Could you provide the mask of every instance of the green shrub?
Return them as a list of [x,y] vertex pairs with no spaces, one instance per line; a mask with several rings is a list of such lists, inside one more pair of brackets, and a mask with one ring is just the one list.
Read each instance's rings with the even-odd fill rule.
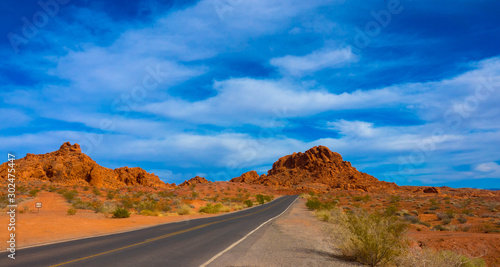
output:
[[75,190],[71,190],[73,191],[67,191],[63,192],[62,196],[69,202],[71,203],[78,194],[79,193]]
[[404,252],[406,246],[405,235],[408,225],[393,215],[389,215],[385,213],[376,212],[371,214],[365,211],[358,212],[350,212],[341,217],[340,221],[343,228],[347,230],[348,234],[348,238],[342,238],[342,243],[340,247],[346,256],[350,256],[361,263],[373,266],[389,263]]
[[36,197],[39,191],[40,193],[40,190],[38,189],[34,189],[29,191],[29,196],[32,197]]
[[461,216],[458,217],[457,220],[459,222],[462,224],[467,222],[467,218],[465,218],[465,217],[461,215]]
[[88,191],[89,190],[89,186],[85,186],[83,189],[84,191]]
[[67,210],[67,214],[70,215],[75,215],[77,211],[75,208],[70,208]]
[[257,194],[256,196],[256,200],[260,205],[261,203],[261,205],[265,203],[265,200],[264,195],[260,194]]
[[399,210],[397,206],[393,204],[389,205],[385,210],[385,214],[389,216],[393,216],[397,214]]
[[112,200],[115,196],[115,194],[111,192],[110,191],[107,195],[107,199],[110,200]]
[[113,218],[126,218],[130,217],[130,211],[124,208],[116,208],[116,209],[113,213]]
[[249,200],[245,200],[244,203],[247,207],[252,207],[253,205],[253,201]]
[[309,210],[319,210],[321,207],[321,202],[316,198],[311,198],[307,200],[306,205],[307,206]]
[[264,200],[267,202],[271,202],[273,198],[271,197],[273,196],[265,195],[264,196]]

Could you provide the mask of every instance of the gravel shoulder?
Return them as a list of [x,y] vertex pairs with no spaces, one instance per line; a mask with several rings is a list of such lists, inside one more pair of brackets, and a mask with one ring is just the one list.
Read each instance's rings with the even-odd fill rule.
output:
[[309,211],[305,206],[305,200],[300,198],[292,206],[288,211],[278,218],[267,224],[251,235],[246,239],[208,265],[209,267],[226,266],[329,266],[361,266],[360,264],[349,261],[343,260],[339,251],[334,248],[334,241],[326,229],[326,223],[318,221],[314,216],[313,212]]

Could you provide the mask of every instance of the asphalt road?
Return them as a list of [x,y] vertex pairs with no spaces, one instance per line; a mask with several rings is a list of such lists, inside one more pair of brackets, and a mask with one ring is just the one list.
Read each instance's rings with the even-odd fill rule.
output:
[[17,250],[15,260],[9,259],[6,253],[0,253],[0,266],[118,266],[122,267],[129,266],[199,266],[237,241],[268,220],[280,214],[295,200],[298,196],[284,196],[266,204],[242,211],[215,217],[166,224],[129,232],[66,242]]

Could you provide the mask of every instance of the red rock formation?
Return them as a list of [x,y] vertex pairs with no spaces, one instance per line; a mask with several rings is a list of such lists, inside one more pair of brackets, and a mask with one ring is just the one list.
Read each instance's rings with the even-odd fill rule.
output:
[[318,146],[310,149],[303,153],[295,153],[283,157],[274,163],[272,169],[269,170],[267,175],[258,176],[254,171],[246,173],[239,177],[233,178],[231,182],[243,182],[253,184],[260,184],[277,187],[281,187],[306,190],[323,191],[335,189],[357,190],[366,191],[384,190],[398,187],[393,183],[383,182],[370,175],[360,172],[351,166],[350,162],[344,161],[340,154],[331,151],[326,147],[322,146]]
[[239,177],[234,178],[229,181],[234,182],[248,183],[250,184],[259,179],[259,176],[256,171],[250,171],[243,174]]
[[207,180],[203,177],[196,176],[196,177],[190,179],[186,181],[185,181],[178,186],[189,186],[194,184],[198,184],[211,183],[211,182]]
[[[89,157],[81,152],[80,146],[77,144],[71,145],[68,141],[61,146],[59,150],[49,153],[36,155],[27,153],[26,157],[16,160],[16,178],[18,181],[43,180],[68,184],[88,184],[98,187],[118,187],[131,185],[132,186],[137,185],[153,187],[167,187],[168,185],[160,180],[158,176],[149,173],[142,169],[137,167],[133,168],[124,167],[113,170],[99,165]],[[0,176],[6,177],[8,167],[6,162],[0,166]]]
[[426,187],[428,188],[424,188],[423,191],[425,193],[432,193],[439,194],[442,192],[438,189],[440,188],[432,187]]

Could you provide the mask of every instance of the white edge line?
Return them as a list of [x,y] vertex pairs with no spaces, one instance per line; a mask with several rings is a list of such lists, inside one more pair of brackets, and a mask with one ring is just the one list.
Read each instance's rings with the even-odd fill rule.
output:
[[[141,226],[137,228],[122,230],[123,231],[111,232],[103,233],[94,235],[81,237],[71,238],[45,242],[24,246],[17,248],[16,246],[16,250],[26,249],[31,248],[49,245],[57,244],[67,242],[81,240],[98,237],[108,236],[112,235],[119,234],[136,231],[163,225],[169,224],[182,223],[187,221],[191,221],[208,218],[212,218],[240,212],[248,210],[262,206],[263,205],[257,205],[255,206],[246,208],[241,210],[219,214],[214,216],[210,216],[193,219],[188,219],[170,222],[167,222],[153,225]],[[271,201],[264,204],[268,204],[278,199],[279,199],[285,196],[280,196],[282,197],[275,198]],[[8,253],[8,251],[1,251],[0,254],[4,253]]]
[[295,199],[283,212],[276,216],[268,220],[250,232],[242,238],[231,245],[225,249],[214,256],[206,262],[199,266],[201,267],[205,267],[209,264],[216,260],[219,257],[243,241],[263,226],[273,220],[279,217],[287,211],[294,203],[298,198],[297,196]]

